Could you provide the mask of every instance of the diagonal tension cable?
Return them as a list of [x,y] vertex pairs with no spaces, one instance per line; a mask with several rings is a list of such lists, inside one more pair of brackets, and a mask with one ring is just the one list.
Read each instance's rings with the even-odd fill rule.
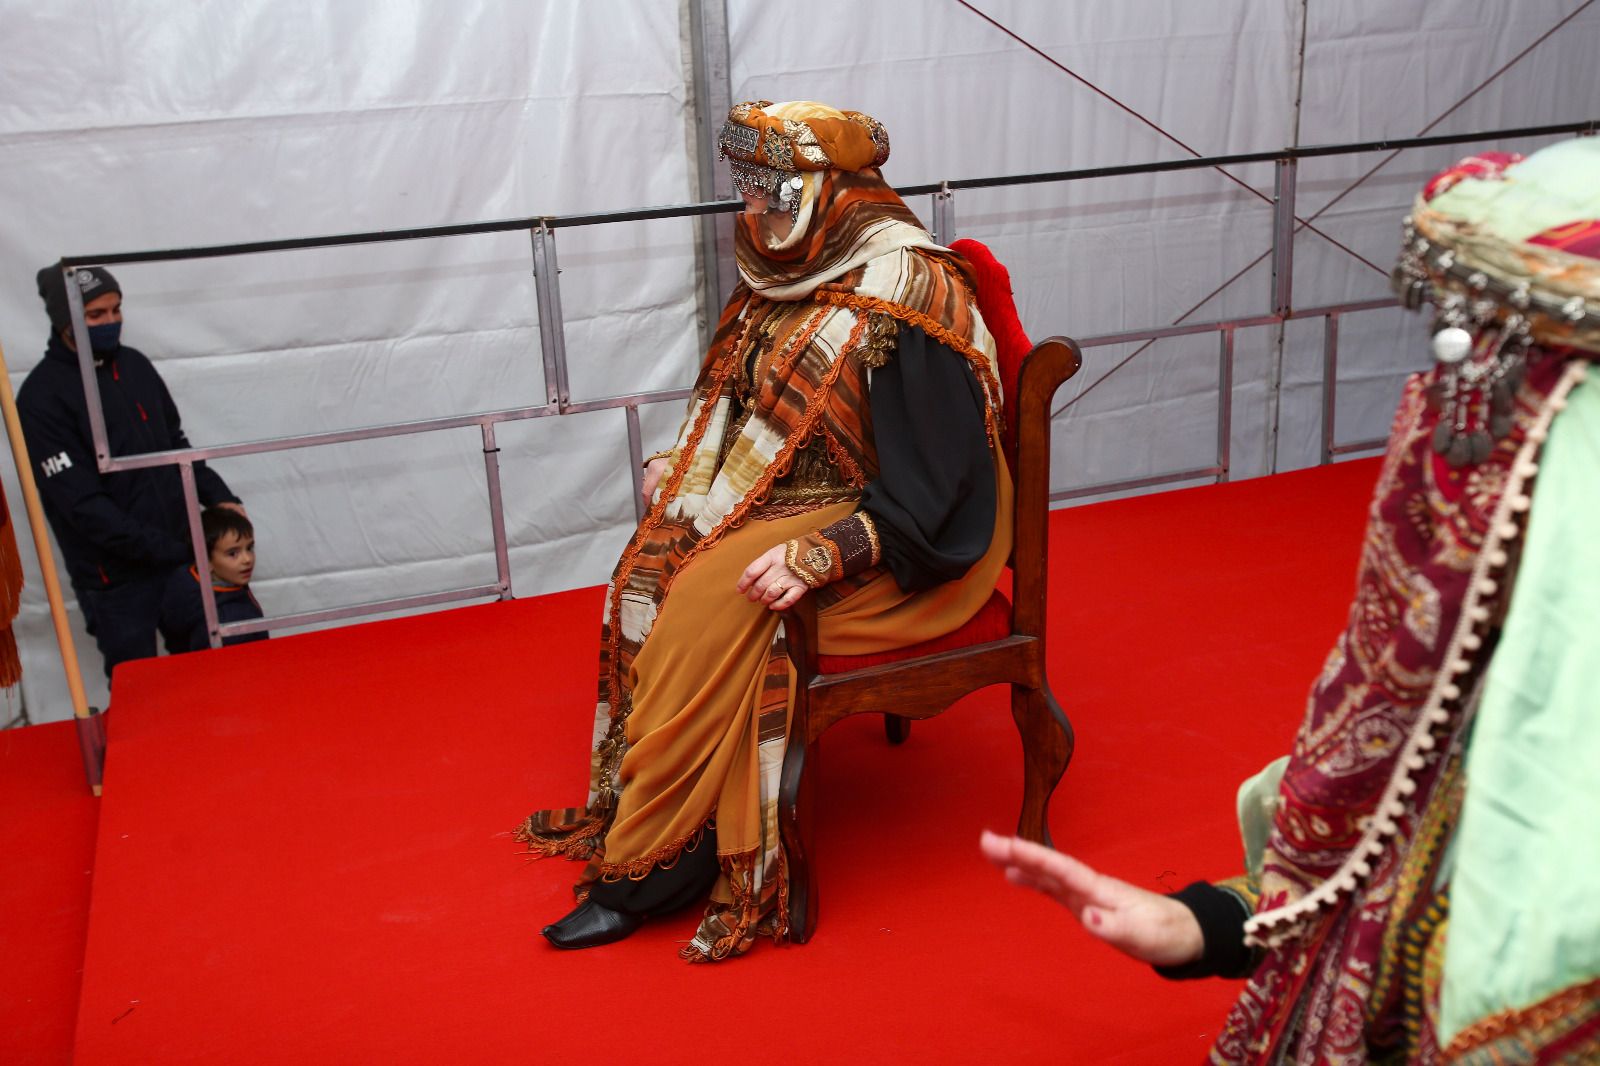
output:
[[[1506,73],[1567,24],[1594,4],[1597,0],[1585,0],[1579,6],[1534,40],[1443,112],[1423,127],[1415,136],[1424,136],[1473,98]],[[1143,344],[1098,377],[1080,392],[1067,400],[1052,412],[1052,419],[1085,397],[1096,387],[1154,344],[1154,339]],[[1270,249],[1259,255],[1234,274],[1196,304],[1173,320],[1172,325],[1180,325],[1207,303],[1236,282],[1271,254]],[[1402,151],[1398,149],[1390,153],[1310,216],[1306,224],[1319,218],[1395,158]],[[970,7],[964,0],[956,1]],[[1021,42],[1031,49],[1027,42]]]
[[[1202,158],[1201,153],[1133,108],[1080,75],[966,0],[956,0],[956,2],[1035,54],[1195,158]],[[1296,217],[1296,222],[1381,274],[1387,275],[1388,271],[1367,259],[1351,248],[1311,224],[1312,220]],[[1275,200],[1219,165],[1211,169],[1263,202],[1272,204]]]

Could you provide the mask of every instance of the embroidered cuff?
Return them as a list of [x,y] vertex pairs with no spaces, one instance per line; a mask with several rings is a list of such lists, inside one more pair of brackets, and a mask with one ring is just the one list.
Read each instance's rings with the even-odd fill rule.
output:
[[673,453],[673,449],[668,448],[657,452],[644,458],[641,465],[644,468],[648,468],[651,463],[658,459],[670,459]]
[[881,553],[877,532],[872,520],[866,512],[859,511],[825,528],[786,542],[785,561],[791,572],[812,589],[860,572],[880,561]]

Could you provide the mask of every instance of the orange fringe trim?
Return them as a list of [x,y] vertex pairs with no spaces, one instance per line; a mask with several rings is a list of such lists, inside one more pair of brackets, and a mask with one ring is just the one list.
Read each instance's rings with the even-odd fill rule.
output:
[[835,437],[825,424],[822,430],[828,456],[839,469],[848,486],[855,489],[865,488],[866,480],[864,473],[845,447]]
[[[1448,1061],[1473,1052],[1495,1041],[1521,1033],[1536,1041],[1537,1034],[1560,1020],[1571,1016],[1587,1003],[1600,996],[1600,977],[1581,984],[1572,986],[1531,1006],[1509,1010],[1484,1018],[1462,1030],[1444,1050],[1444,1058]],[[1530,1043],[1529,1047],[1538,1048],[1538,1043]]]
[[533,829],[531,815],[512,833],[513,841],[526,845],[528,854],[535,858],[559,857],[576,860],[589,858],[596,849],[595,838],[604,834],[609,824],[609,818],[596,818],[556,840],[541,836]]
[[630,880],[642,880],[656,868],[665,869],[673,868],[684,852],[703,839],[707,827],[713,823],[711,819],[681,838],[634,859],[617,862],[605,862],[599,865],[599,880],[616,883],[625,877]]
[[[675,463],[668,485],[646,515],[635,536],[623,553],[613,583],[608,613],[610,673],[606,683],[611,720],[615,723],[618,719],[621,704],[619,651],[621,638],[620,617],[621,596],[639,553],[648,537],[659,525],[667,505],[677,495],[690,464],[680,461]],[[681,454],[691,457],[698,449],[723,389],[731,376],[737,360],[729,360],[715,373]],[[749,331],[748,323],[740,339]]]
[[701,950],[692,941],[679,950],[679,958],[692,963],[721,961],[745,952],[758,935],[768,935],[776,942],[783,942],[787,936],[787,866],[780,848],[777,869],[779,885],[772,898],[772,905],[765,914],[753,886],[759,854],[754,851],[722,857],[723,869],[734,898],[732,904],[722,907],[714,904],[708,909],[706,921],[718,921],[725,931],[712,943],[709,952]]
[[788,470],[798,447],[810,439],[825,407],[825,400],[844,368],[846,355],[857,347],[867,321],[860,317],[797,426],[788,435],[783,445],[746,495],[713,530],[690,548],[678,565],[680,570],[700,551],[714,544],[729,529],[740,525],[751,509],[766,498],[774,481]]
[[820,302],[870,312],[878,312],[922,329],[930,336],[961,354],[970,364],[989,401],[985,406],[985,424],[990,446],[994,448],[999,440],[999,408],[1000,388],[989,367],[987,356],[966,339],[922,312],[878,298],[843,292],[819,290],[814,297]]

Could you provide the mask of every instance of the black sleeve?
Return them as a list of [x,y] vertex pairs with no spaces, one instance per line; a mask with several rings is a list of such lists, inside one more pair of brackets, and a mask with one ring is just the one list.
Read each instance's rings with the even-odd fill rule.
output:
[[161,529],[147,525],[128,514],[106,492],[94,456],[72,418],[55,410],[30,408],[21,417],[27,449],[35,468],[35,480],[44,503],[76,532],[108,555],[150,565],[178,564],[190,558],[189,546]]
[[983,393],[965,357],[931,338],[920,328],[901,326],[896,352],[885,365],[872,370],[869,398],[879,466],[879,476],[866,486],[861,504],[876,524],[884,564],[906,592],[923,590],[963,576],[987,550],[994,532],[996,501],[995,473],[986,438]]
[[[219,625],[260,619],[264,617],[263,611],[249,590],[246,588],[238,592],[219,597],[217,605]],[[228,636],[222,639],[222,645],[227,646],[267,639],[269,634],[264,631],[248,634]],[[204,636],[204,629],[202,624],[202,636]]]
[[1202,958],[1180,966],[1154,967],[1159,976],[1177,980],[1212,977],[1240,978],[1249,976],[1259,960],[1256,952],[1245,944],[1244,929],[1252,910],[1241,896],[1222,887],[1198,880],[1171,896],[1191,910],[1200,926],[1204,942]]
[[158,625],[169,653],[175,654],[208,649],[209,645],[199,587],[186,568],[178,568],[169,576],[164,589]]
[[[197,461],[194,466],[197,494],[202,507],[211,507],[223,502],[237,503],[241,502],[224,481],[205,461]],[[157,374],[156,379],[162,395],[162,405],[172,449],[186,449],[192,446],[182,428],[179,411],[163,379]]]

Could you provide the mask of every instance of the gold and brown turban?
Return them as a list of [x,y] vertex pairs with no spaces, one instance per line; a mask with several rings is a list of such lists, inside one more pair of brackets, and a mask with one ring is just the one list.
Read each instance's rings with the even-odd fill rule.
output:
[[788,172],[840,169],[854,171],[881,166],[891,153],[887,132],[881,123],[867,115],[804,102],[775,105],[770,101],[749,101],[734,105],[718,137],[719,155],[736,161]]

